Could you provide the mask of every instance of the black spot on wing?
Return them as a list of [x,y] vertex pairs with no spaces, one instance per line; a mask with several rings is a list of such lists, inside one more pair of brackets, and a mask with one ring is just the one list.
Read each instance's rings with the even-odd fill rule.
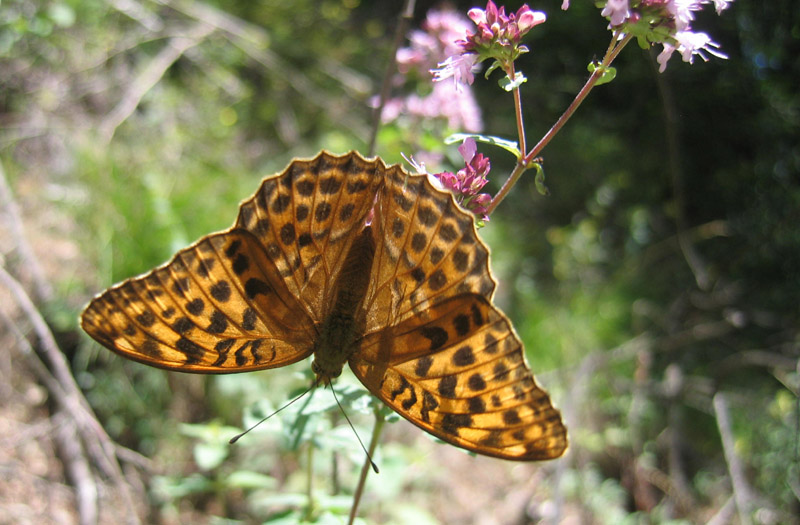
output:
[[248,298],[252,300],[259,294],[268,295],[272,291],[268,284],[264,281],[260,279],[256,278],[249,278],[245,284],[245,292]]
[[446,331],[440,327],[435,326],[431,327],[422,327],[420,331],[422,336],[430,340],[430,350],[437,350],[443,346],[448,340],[448,335]]
[[432,366],[433,360],[430,356],[426,356],[417,360],[415,370],[415,374],[419,377],[425,377]]
[[453,354],[452,359],[453,364],[457,366],[462,367],[471,365],[475,363],[475,356],[471,347],[465,345],[460,348]]
[[230,285],[227,280],[219,281],[210,287],[210,292],[213,298],[220,302],[226,302],[230,299],[231,293]]

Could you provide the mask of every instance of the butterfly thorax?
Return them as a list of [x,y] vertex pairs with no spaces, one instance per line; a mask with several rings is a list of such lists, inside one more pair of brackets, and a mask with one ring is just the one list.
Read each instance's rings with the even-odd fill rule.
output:
[[355,344],[364,333],[365,317],[362,303],[370,280],[370,270],[374,256],[375,246],[370,227],[365,227],[353,243],[346,258],[337,284],[336,298],[330,313],[326,317],[320,327],[320,336],[314,346],[314,359],[312,363],[312,370],[317,377],[317,383],[326,384],[340,375],[344,366],[356,349]]

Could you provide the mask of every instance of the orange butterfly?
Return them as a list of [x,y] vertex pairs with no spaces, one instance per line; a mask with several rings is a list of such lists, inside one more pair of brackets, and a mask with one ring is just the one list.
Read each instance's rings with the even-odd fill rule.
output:
[[541,460],[561,457],[567,446],[566,429],[545,391],[538,387],[525,361],[522,345],[506,316],[490,303],[496,285],[488,268],[488,250],[478,237],[471,215],[461,210],[450,194],[434,188],[425,176],[408,174],[398,165],[387,167],[381,159],[367,160],[355,152],[337,157],[324,151],[311,160],[294,160],[282,173],[266,178],[254,196],[242,203],[234,227],[205,237],[175,255],[171,261],[144,275],[121,282],[93,299],[81,315],[82,328],[101,344],[126,357],[153,366],[193,373],[230,373],[280,367],[313,356],[312,369],[320,385],[339,377],[346,362],[371,392],[409,421],[447,442],[481,454],[515,460]]

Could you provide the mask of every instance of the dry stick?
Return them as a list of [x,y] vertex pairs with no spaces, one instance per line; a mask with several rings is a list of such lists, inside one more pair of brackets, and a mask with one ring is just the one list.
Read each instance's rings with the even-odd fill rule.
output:
[[170,38],[167,44],[132,82],[118,104],[106,117],[99,127],[100,135],[104,140],[106,144],[110,143],[116,130],[136,109],[145,95],[156,85],[166,72],[186,51],[202,42],[203,39],[213,31],[213,27],[204,23],[199,23],[183,36],[177,36]]
[[734,516],[736,512],[736,505],[733,497],[730,497],[717,511],[708,521],[705,525],[728,525],[734,521]]
[[5,209],[8,219],[7,223],[10,229],[16,249],[22,264],[30,273],[37,299],[44,303],[50,302],[53,294],[52,288],[45,277],[40,265],[25,237],[20,210],[13,197],[13,193],[7,180],[2,162],[0,160],[0,209]]
[[[80,445],[80,441],[76,439],[75,420],[67,415],[68,411],[63,406],[57,405],[57,413],[52,417],[49,425],[50,429],[55,428],[54,438],[60,451],[59,455],[66,471],[68,480],[75,489],[78,515],[81,525],[89,525],[97,523],[98,506],[97,501],[97,488],[84,452]],[[5,313],[0,310],[0,318],[14,336],[22,352],[28,359],[28,365],[39,380],[49,390],[52,399],[61,399],[67,395],[39,358],[25,337]],[[26,440],[31,438],[21,437]]]
[[162,31],[164,28],[163,20],[157,15],[145,8],[139,3],[132,0],[109,0],[109,4],[115,9],[136,21],[149,31],[154,33]]
[[69,418],[63,410],[59,412],[61,421],[55,426],[55,435],[62,460],[65,464],[67,477],[75,488],[76,498],[80,525],[95,525],[98,521],[98,491],[87,458],[77,434],[76,423]]
[[703,259],[695,248],[688,234],[688,221],[686,215],[686,206],[685,176],[682,166],[682,149],[678,139],[679,131],[679,120],[671,86],[666,80],[665,75],[656,71],[656,60],[651,60],[652,69],[656,77],[656,81],[662,103],[662,108],[665,120],[664,124],[667,146],[668,168],[671,176],[675,203],[677,235],[678,243],[686,261],[695,278],[698,288],[705,291],[711,286],[710,277]]
[[307,76],[295,68],[268,49],[269,36],[263,29],[202,2],[197,2],[157,0],[159,3],[220,30],[229,41],[269,71],[286,79],[293,89],[304,96],[306,102],[332,113],[332,118],[340,122],[356,136],[366,136],[367,130],[360,121],[350,115],[346,105],[341,104],[340,100],[330,96],[322,89],[317,89]]
[[740,522],[743,525],[751,525],[752,498],[750,489],[744,473],[744,467],[735,450],[735,444],[726,397],[722,392],[718,392],[713,399],[713,405],[716,419],[731,480]]
[[683,450],[685,421],[683,410],[680,400],[685,388],[684,373],[678,364],[672,364],[667,367],[662,389],[664,396],[668,403],[667,412],[668,468],[670,483],[674,490],[673,502],[684,512],[693,507],[690,485],[680,450]]
[[[76,423],[79,434],[94,462],[103,473],[114,480],[129,510],[131,523],[138,523],[132,498],[119,466],[114,457],[117,447],[97,420],[75,381],[67,365],[63,355],[45,321],[22,286],[0,266],[0,283],[9,290],[17,305],[29,321],[39,341],[38,347],[48,366],[40,362],[46,372],[45,376],[52,376],[52,381],[43,381],[55,400]],[[37,352],[32,351],[27,354],[39,357]]]
[[381,85],[378,104],[373,113],[373,119],[369,137],[369,143],[366,155],[370,157],[374,155],[377,136],[381,122],[382,112],[386,101],[390,94],[391,82],[392,77],[396,69],[396,59],[397,51],[404,38],[415,8],[415,0],[406,0],[402,10],[399,16],[393,43],[384,73]]

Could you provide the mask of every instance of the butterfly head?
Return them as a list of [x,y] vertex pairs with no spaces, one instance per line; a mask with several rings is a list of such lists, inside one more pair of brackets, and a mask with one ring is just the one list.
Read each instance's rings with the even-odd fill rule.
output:
[[342,372],[342,367],[336,368],[332,368],[324,367],[317,359],[313,359],[311,366],[312,370],[316,377],[315,382],[318,385],[329,385],[331,381],[339,377]]

